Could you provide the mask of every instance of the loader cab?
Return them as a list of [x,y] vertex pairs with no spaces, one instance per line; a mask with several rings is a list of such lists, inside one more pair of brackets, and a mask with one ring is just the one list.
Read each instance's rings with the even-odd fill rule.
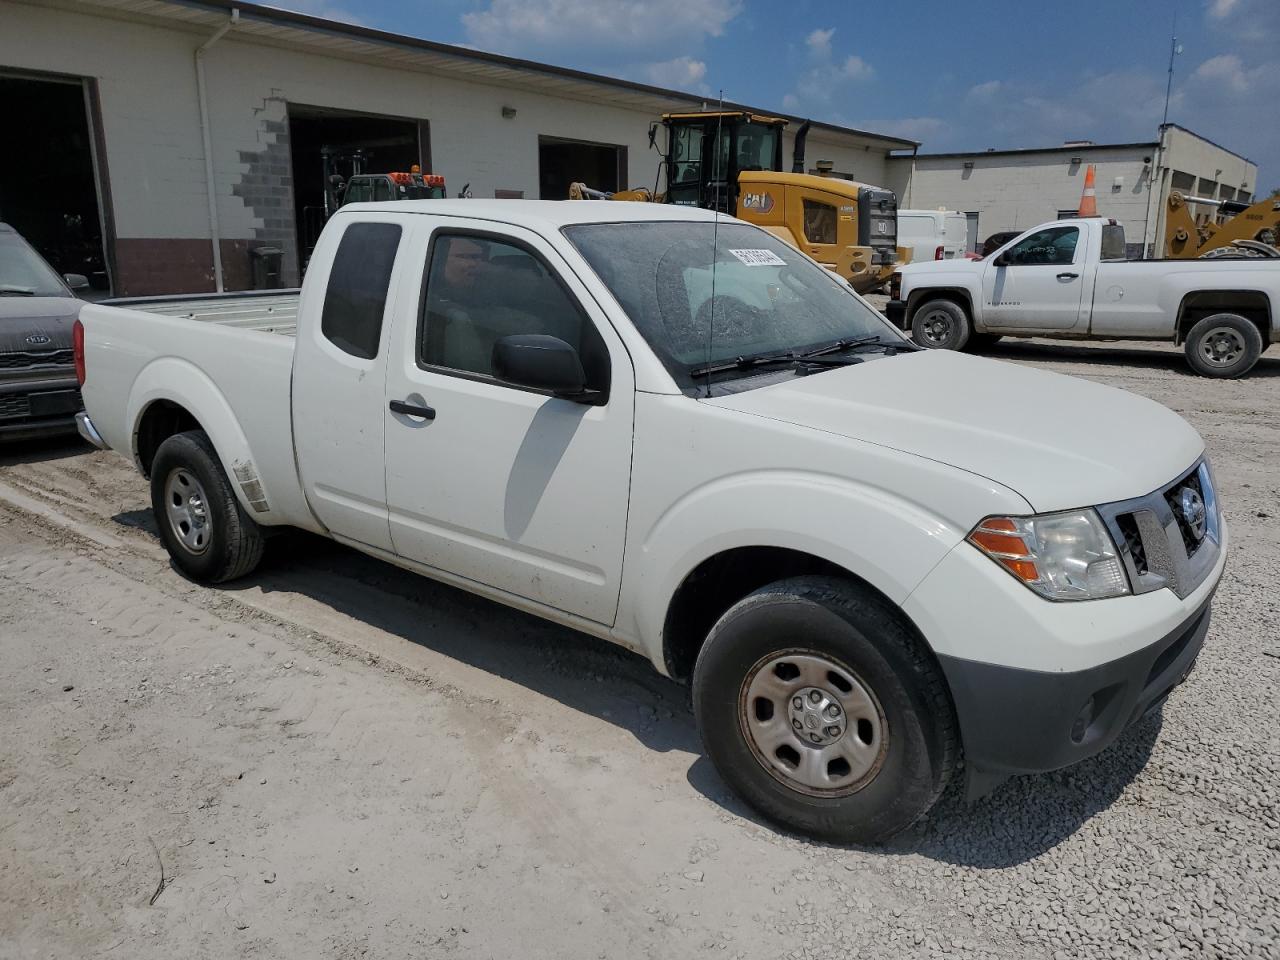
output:
[[664,161],[667,172],[666,202],[733,213],[737,206],[740,173],[747,171],[781,172],[782,168],[782,132],[787,120],[738,111],[664,115],[661,122],[667,133],[667,150]]

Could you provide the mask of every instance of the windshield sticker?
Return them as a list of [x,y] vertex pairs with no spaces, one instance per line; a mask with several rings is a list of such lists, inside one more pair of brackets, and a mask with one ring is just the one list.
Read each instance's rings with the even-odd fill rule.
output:
[[730,253],[746,266],[785,266],[786,262],[772,251],[765,249],[729,249]]

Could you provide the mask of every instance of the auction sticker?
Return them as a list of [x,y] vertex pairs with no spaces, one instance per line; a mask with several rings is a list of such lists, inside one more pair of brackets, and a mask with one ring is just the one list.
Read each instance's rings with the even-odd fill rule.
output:
[[772,251],[765,249],[729,249],[730,253],[746,266],[785,266],[786,262]]

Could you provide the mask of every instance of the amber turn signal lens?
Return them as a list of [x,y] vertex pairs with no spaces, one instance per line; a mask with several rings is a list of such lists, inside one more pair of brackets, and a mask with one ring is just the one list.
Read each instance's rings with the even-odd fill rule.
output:
[[1034,558],[1015,522],[1009,518],[993,517],[985,520],[971,533],[968,540],[1023,581],[1033,583],[1040,580],[1041,575]]

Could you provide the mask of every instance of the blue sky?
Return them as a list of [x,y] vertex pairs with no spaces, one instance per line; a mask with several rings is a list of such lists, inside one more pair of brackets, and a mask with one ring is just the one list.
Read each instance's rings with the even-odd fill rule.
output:
[[1102,142],[1153,140],[1163,110],[1171,28],[1175,10],[1183,53],[1177,57],[1169,118],[1259,163],[1259,191],[1280,187],[1280,0],[1080,0],[1057,4],[1009,0],[916,0],[766,3],[755,0],[413,0],[273,0],[277,6],[402,33],[712,95],[722,89],[727,99],[918,140],[924,152],[1053,145],[1072,138]]

